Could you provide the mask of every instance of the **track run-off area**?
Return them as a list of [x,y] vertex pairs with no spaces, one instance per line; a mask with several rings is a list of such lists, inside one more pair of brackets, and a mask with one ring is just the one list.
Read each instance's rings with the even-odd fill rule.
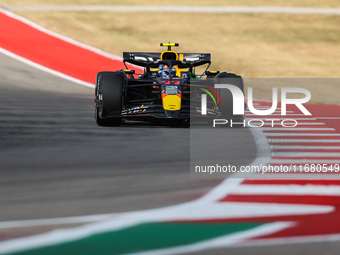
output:
[[[311,243],[324,244],[333,240],[332,249],[337,250],[340,239],[339,205],[340,201],[340,180],[338,172],[306,172],[300,173],[285,173],[278,179],[278,173],[267,173],[261,177],[253,176],[226,179],[206,194],[193,201],[161,208],[120,213],[95,214],[88,216],[51,218],[51,219],[20,220],[0,222],[0,229],[11,229],[41,225],[90,223],[77,227],[57,230],[34,235],[6,240],[0,242],[0,254],[126,254],[130,253],[147,254],[174,254],[192,252],[206,254],[204,250],[209,250],[215,254],[225,254],[225,247],[236,254],[279,254],[275,252],[278,248],[285,252],[291,247],[295,249],[321,251],[323,245],[314,247]],[[42,70],[93,89],[94,78],[98,70],[114,70],[124,68],[119,58],[53,33],[8,11],[0,9],[0,23],[7,25],[0,27],[0,50],[3,54]],[[335,165],[340,163],[340,105],[314,105],[310,104],[306,106],[313,116],[304,116],[298,109],[290,108],[286,117],[298,120],[299,126],[292,128],[274,127],[250,128],[257,147],[257,158],[250,165],[289,165],[322,164]],[[271,107],[271,102],[256,101],[256,108],[265,109]],[[247,112],[247,119],[264,118]],[[280,107],[271,118],[280,118]],[[285,244],[302,245],[280,247]],[[250,249],[250,253],[246,246],[256,246]],[[40,48],[47,49],[43,51],[36,50]]]
[[340,8],[318,8],[296,7],[254,6],[184,6],[186,5],[178,6],[126,6],[122,5],[118,6],[102,5],[98,5],[66,6],[49,6],[19,5],[21,6],[13,5],[5,5],[6,8],[13,11],[69,11],[96,12],[100,11],[111,12],[163,12],[200,13],[269,13],[292,14],[311,14],[340,15]]

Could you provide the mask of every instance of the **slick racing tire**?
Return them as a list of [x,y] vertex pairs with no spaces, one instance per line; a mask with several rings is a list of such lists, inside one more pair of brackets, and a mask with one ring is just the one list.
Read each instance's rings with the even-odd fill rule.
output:
[[[229,89],[222,89],[218,88],[217,91],[221,99],[223,105],[219,104],[219,109],[222,115],[227,118],[232,118],[234,122],[243,122],[244,118],[244,115],[233,115],[233,98],[232,94]],[[229,73],[223,72],[218,74],[215,78],[215,83],[218,84],[230,84],[235,86],[242,90],[244,96],[244,85],[242,77],[232,73]]]
[[117,111],[117,113],[121,112],[123,108],[124,84],[125,84],[124,77],[121,73],[111,72],[101,72],[97,74],[96,91],[96,99],[99,100],[99,94],[103,95],[102,96],[102,109],[96,106],[95,109],[95,115],[96,123],[100,126],[119,126],[122,122],[121,118],[105,118],[109,112]]

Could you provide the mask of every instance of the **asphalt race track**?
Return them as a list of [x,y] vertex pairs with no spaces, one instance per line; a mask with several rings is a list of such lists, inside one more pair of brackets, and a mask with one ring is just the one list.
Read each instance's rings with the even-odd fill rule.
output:
[[[96,125],[93,115],[93,90],[36,69],[4,55],[0,55],[0,172],[1,176],[0,183],[0,221],[32,219],[75,216],[128,211],[166,206],[192,200],[202,195],[218,184],[222,180],[189,179],[189,127],[178,127],[158,126],[146,123],[131,123],[118,127],[103,128]],[[239,165],[247,165],[256,157],[256,149],[252,134],[246,129],[228,129],[223,138],[226,142],[235,145],[226,149],[226,154],[230,159],[230,164]]]

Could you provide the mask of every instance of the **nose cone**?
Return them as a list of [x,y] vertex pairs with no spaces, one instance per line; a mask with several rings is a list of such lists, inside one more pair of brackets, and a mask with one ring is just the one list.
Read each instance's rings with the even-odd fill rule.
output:
[[164,94],[162,95],[163,109],[166,110],[173,111],[177,111],[181,109],[181,94],[173,95],[168,95]]

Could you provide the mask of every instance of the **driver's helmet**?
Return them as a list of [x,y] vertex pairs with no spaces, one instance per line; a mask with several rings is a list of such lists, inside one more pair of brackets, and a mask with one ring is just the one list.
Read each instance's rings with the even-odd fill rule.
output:
[[170,68],[166,65],[161,64],[159,67],[158,73],[163,77],[168,77],[170,73],[169,69]]
[[170,75],[175,76],[176,74],[176,69],[174,67],[171,69],[171,73],[169,68],[167,65],[165,65],[161,64],[159,67],[158,73],[163,77],[169,77],[170,73],[172,74]]

